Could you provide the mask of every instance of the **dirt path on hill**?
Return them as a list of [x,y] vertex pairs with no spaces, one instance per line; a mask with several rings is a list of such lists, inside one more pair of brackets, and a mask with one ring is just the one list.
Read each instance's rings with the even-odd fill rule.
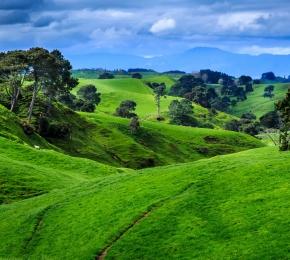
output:
[[144,212],[131,223],[123,230],[108,244],[96,255],[95,260],[104,260],[110,250],[114,245],[116,243],[132,229],[140,223],[145,219],[150,216],[151,213],[160,208],[167,202],[181,195],[188,190],[193,186],[193,183],[191,183],[174,195],[160,200],[160,201],[149,206],[148,210]]

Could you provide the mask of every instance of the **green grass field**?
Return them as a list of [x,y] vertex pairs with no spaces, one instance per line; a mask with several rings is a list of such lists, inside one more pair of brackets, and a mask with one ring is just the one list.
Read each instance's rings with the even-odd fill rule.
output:
[[275,87],[274,92],[273,92],[275,96],[272,98],[264,98],[263,96],[264,92],[264,88],[268,85],[264,84],[254,85],[254,92],[250,93],[248,93],[247,97],[248,97],[246,101],[240,102],[238,103],[236,107],[232,108],[230,112],[237,116],[241,116],[244,113],[249,112],[253,112],[258,118],[265,114],[266,113],[274,110],[275,108],[274,103],[284,98],[287,91],[290,86],[288,83],[281,83],[279,84],[273,84]]
[[[19,118],[0,105],[0,259],[188,259],[288,259],[290,255],[289,201],[290,197],[290,152],[278,152],[267,135],[259,136],[262,140],[240,133],[221,130],[222,124],[236,117],[223,113],[212,116],[202,107],[195,105],[194,109],[197,119],[214,124],[215,129],[175,126],[168,123],[167,106],[174,97],[168,97],[162,100],[162,111],[166,121],[160,123],[155,120],[156,107],[151,89],[145,84],[145,80],[164,81],[168,89],[174,81],[166,76],[148,77],[141,80],[122,78],[110,80],[80,79],[80,86],[94,83],[102,95],[102,101],[95,113],[75,113],[59,104],[55,104],[55,122],[68,122],[72,131],[69,139],[43,138],[35,134],[27,135],[23,132]],[[137,102],[137,112],[141,118],[141,129],[137,135],[132,135],[128,129],[129,120],[113,116],[116,107],[124,99],[131,99]],[[257,90],[244,102],[261,102],[258,92],[264,89],[256,86]],[[276,87],[275,98],[286,92],[286,86],[281,85],[281,90]],[[269,101],[260,111],[270,108],[274,101]]]
[[[30,187],[46,187],[42,194],[28,199],[20,194],[17,202],[1,205],[0,210],[0,237],[5,239],[0,239],[0,256],[4,258],[59,259],[93,259],[105,251],[106,259],[187,259],[200,258],[204,259],[245,258],[284,258],[289,253],[289,187],[290,183],[289,172],[290,153],[278,153],[275,148],[262,148],[190,163],[137,171],[120,170],[83,159],[69,158],[53,151],[36,151],[0,138],[1,146],[5,145],[9,151],[9,158],[18,159],[20,153],[28,155],[17,162],[22,166],[21,176],[24,183],[30,182]],[[15,165],[13,161],[5,160],[6,168]],[[27,164],[35,168],[39,174],[33,174]],[[15,174],[13,180],[20,178]],[[6,182],[12,184],[8,177]],[[52,164],[56,159],[59,163]]]
[[[97,106],[97,111],[112,115],[114,114],[116,109],[123,100],[132,100],[137,103],[136,114],[144,120],[156,121],[157,111],[156,105],[152,89],[147,86],[145,82],[152,81],[162,83],[160,82],[165,82],[168,89],[174,82],[174,81],[167,76],[156,76],[154,77],[147,77],[142,80],[127,78],[121,78],[108,80],[86,79],[81,78],[79,86],[72,91],[75,95],[79,87],[88,84],[94,84],[101,94],[101,103]],[[211,116],[208,111],[208,110],[198,105],[194,104],[194,112],[197,119],[201,124],[210,123],[217,128],[222,128],[226,122],[235,118],[235,117],[225,113],[219,113],[215,116]],[[165,119],[165,123],[168,123],[168,107],[172,100],[177,99],[177,97],[168,96],[161,98],[161,112]]]

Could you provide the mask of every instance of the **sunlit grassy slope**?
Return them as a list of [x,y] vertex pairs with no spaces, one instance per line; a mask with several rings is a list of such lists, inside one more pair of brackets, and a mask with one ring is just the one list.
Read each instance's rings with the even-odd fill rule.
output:
[[166,88],[167,92],[169,91],[171,87],[175,84],[176,81],[171,77],[164,75],[160,76],[160,75],[156,76],[148,76],[143,78],[143,81],[145,84],[149,82],[164,83],[166,84]]
[[[123,100],[134,100],[137,104],[136,114],[143,119],[150,120],[156,120],[157,109],[152,89],[147,86],[145,82],[152,81],[162,83],[160,82],[165,82],[168,88],[173,84],[173,80],[167,76],[157,76],[153,77],[147,77],[142,80],[127,78],[122,78],[107,80],[85,79],[81,78],[79,86],[73,90],[74,95],[81,86],[88,84],[95,84],[101,95],[101,102],[97,108],[97,110],[108,114],[114,114],[116,109]],[[222,128],[226,122],[232,120],[234,117],[225,113],[219,113],[212,117],[208,112],[208,110],[198,105],[194,105],[194,112],[197,119],[199,120],[201,124],[210,123],[218,128]],[[172,100],[177,99],[177,97],[167,96],[161,99],[161,111],[166,120],[168,121],[168,107]]]
[[80,118],[78,125],[73,129],[71,141],[53,139],[52,141],[55,145],[75,156],[81,156],[113,165],[134,168],[150,167],[160,165],[170,164],[178,162],[187,162],[220,154],[230,153],[261,146],[261,144],[257,139],[243,134],[220,130],[193,128],[143,121],[141,123],[141,129],[137,135],[132,135],[128,127],[130,120],[115,117],[99,113],[83,113]]
[[[57,163],[53,165],[53,156],[59,159],[64,158],[56,152],[51,152],[47,165],[43,160],[46,170],[40,169],[41,175],[34,175],[35,181],[46,183],[46,194],[6,205],[0,206],[0,256],[4,258],[59,259],[93,259],[105,248],[109,246],[106,259],[227,259],[235,258],[251,259],[285,259],[289,257],[289,235],[290,163],[290,153],[279,153],[275,148],[261,148],[230,155],[217,157],[186,164],[156,168],[138,171],[117,171],[111,170],[110,174],[103,173],[103,166],[87,161],[77,161],[73,158],[64,161],[64,165]],[[23,164],[21,178],[31,179],[30,169],[26,167],[27,163],[39,168],[37,155],[35,159],[24,159],[18,163]],[[6,166],[10,167],[14,163],[6,160]],[[48,153],[45,151],[35,151],[35,155],[39,153]],[[15,174],[15,181],[21,177]]]
[[[80,79],[80,86],[87,84],[95,84],[98,90],[102,94],[101,98],[102,98],[100,105],[98,106],[98,110],[104,112],[113,114],[121,102],[129,99],[135,101],[137,104],[137,108],[136,112],[142,117],[150,117],[156,115],[156,107],[152,89],[149,88],[142,80],[127,78],[122,79],[102,80]],[[167,109],[172,99],[171,98],[162,99],[161,105],[163,111]],[[74,90],[76,92],[78,88]]]
[[179,162],[187,162],[220,154],[225,154],[258,147],[262,145],[257,139],[243,134],[219,130],[193,128],[143,121],[141,123],[142,127],[137,135],[132,135],[129,129],[129,120],[116,117],[101,113],[84,113],[80,115],[73,112],[57,104],[54,118],[59,124],[63,122],[70,125],[71,131],[70,138],[50,138],[44,139],[35,134],[29,136],[25,135],[17,117],[12,115],[8,110],[0,106],[1,119],[0,131],[1,135],[10,139],[15,140],[20,143],[25,143],[32,146],[36,145],[43,149],[51,149],[60,151],[71,155],[90,159],[117,167],[142,168],[171,164]]
[[117,172],[117,169],[89,160],[78,158],[73,158],[63,154],[50,150],[38,150],[29,146],[10,141],[1,137],[0,140],[0,203],[7,203],[30,197],[45,193],[53,189],[57,189],[64,188],[84,182],[100,176],[108,175],[113,172]]
[[272,98],[264,98],[263,96],[265,87],[269,84],[264,84],[254,85],[254,92],[250,93],[247,94],[247,100],[242,102],[240,102],[233,108],[232,109],[231,113],[232,113],[237,116],[239,116],[247,112],[252,112],[258,117],[260,117],[266,113],[274,110],[275,106],[274,107],[275,102],[284,98],[287,91],[290,86],[289,82],[284,84],[280,83],[282,84],[272,84],[275,86],[274,93],[275,96]]

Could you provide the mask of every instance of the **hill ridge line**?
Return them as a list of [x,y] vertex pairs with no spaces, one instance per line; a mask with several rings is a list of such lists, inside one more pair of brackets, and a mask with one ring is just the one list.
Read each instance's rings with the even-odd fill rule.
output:
[[147,210],[140,215],[124,229],[120,231],[120,233],[108,244],[95,256],[95,260],[104,260],[106,257],[109,251],[114,245],[117,242],[132,229],[140,223],[145,219],[153,212],[157,209],[161,208],[167,202],[181,195],[192,187],[195,183],[193,182],[184,187],[182,190],[171,196],[162,199],[157,202],[150,205]]

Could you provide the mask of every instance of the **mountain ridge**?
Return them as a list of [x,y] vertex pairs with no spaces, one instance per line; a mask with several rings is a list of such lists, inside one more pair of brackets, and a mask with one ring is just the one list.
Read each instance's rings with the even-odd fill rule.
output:
[[140,67],[138,68],[153,69],[161,72],[176,69],[188,72],[196,71],[202,69],[210,69],[220,71],[235,76],[239,76],[243,74],[247,74],[253,77],[259,78],[263,72],[272,71],[279,76],[286,76],[290,75],[290,55],[281,55],[267,54],[253,55],[229,52],[218,48],[202,47],[196,47],[181,53],[169,55],[150,57],[151,58],[127,54],[99,53],[95,53],[83,55],[74,54],[67,56],[70,58],[75,69],[88,68],[94,68],[101,67],[107,69],[126,69]]

